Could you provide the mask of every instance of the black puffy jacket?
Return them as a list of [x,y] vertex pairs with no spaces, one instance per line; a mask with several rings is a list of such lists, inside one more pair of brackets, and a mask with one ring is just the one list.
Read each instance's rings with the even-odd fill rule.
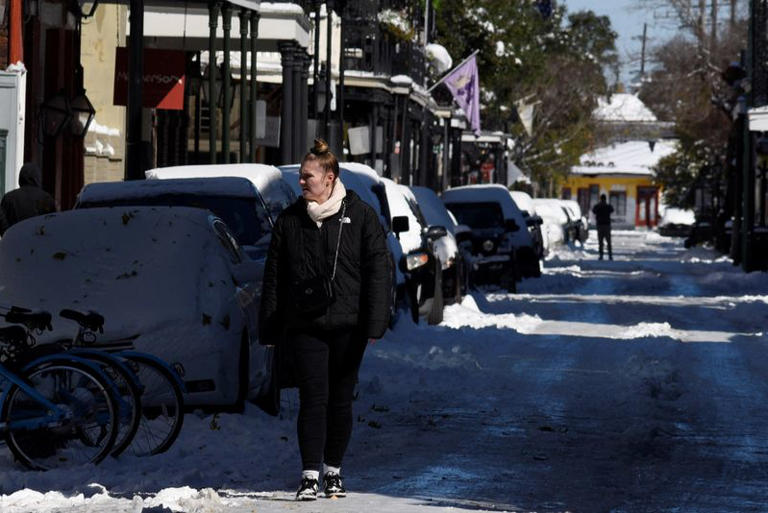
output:
[[305,200],[300,198],[280,214],[273,229],[264,273],[260,312],[260,338],[262,344],[279,344],[284,328],[315,330],[328,330],[359,328],[367,338],[380,338],[388,328],[389,320],[393,266],[386,242],[386,235],[376,212],[353,191],[347,189],[345,217],[350,221],[343,224],[336,273],[333,285],[335,300],[325,311],[314,315],[299,313],[292,299],[292,289],[301,281],[317,276],[331,276],[342,211],[324,220],[320,229],[308,215]]

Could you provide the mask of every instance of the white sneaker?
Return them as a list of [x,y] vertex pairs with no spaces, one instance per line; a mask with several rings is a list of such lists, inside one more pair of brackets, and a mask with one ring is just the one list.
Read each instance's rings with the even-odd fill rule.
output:
[[309,478],[303,478],[300,486],[297,492],[296,497],[296,501],[313,501],[317,499],[318,488],[319,488],[317,479]]

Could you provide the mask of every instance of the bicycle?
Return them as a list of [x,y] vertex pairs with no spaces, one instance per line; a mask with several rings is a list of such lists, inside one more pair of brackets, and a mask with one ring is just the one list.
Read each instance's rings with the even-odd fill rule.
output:
[[66,308],[59,313],[61,317],[75,321],[78,325],[78,331],[74,338],[59,341],[60,345],[67,347],[76,354],[91,355],[107,354],[125,361],[133,374],[137,377],[141,394],[140,407],[141,414],[137,428],[126,447],[130,447],[132,453],[137,456],[152,455],[164,452],[170,448],[180,433],[183,424],[184,408],[183,394],[185,390],[183,383],[177,372],[164,361],[151,354],[133,350],[133,342],[139,335],[120,339],[97,342],[97,332],[103,333],[104,317],[94,311],[80,312]]
[[19,462],[32,469],[43,470],[87,463],[98,463],[110,453],[118,434],[118,410],[113,390],[114,385],[95,364],[86,359],[67,353],[54,353],[29,360],[21,357],[35,344],[30,331],[50,329],[51,315],[46,312],[33,312],[13,306],[9,311],[1,315],[10,323],[19,325],[0,328],[0,379],[11,384],[4,392],[0,409],[0,429],[9,448]]

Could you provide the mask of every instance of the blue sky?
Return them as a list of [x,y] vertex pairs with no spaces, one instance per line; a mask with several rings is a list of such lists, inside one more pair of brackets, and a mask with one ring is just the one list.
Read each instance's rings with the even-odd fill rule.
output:
[[[622,64],[621,74],[622,80],[626,83],[628,78],[640,69],[641,39],[644,23],[648,23],[647,48],[662,42],[670,37],[674,28],[668,20],[661,20],[654,16],[653,12],[636,8],[639,2],[635,0],[560,0],[567,8],[569,12],[584,10],[591,10],[600,15],[606,15],[610,17],[612,26],[619,36],[617,43],[617,47]],[[648,64],[646,60],[646,69],[648,69]]]

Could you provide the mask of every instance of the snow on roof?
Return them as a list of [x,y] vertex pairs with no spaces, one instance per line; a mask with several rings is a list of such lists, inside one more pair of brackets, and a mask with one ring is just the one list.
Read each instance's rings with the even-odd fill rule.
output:
[[264,191],[274,180],[281,180],[282,176],[279,170],[273,166],[264,164],[246,163],[244,164],[220,164],[198,165],[186,165],[152,169],[145,172],[145,177],[154,179],[183,178],[228,177],[236,177],[247,178],[256,186],[259,191]]
[[255,187],[251,181],[245,178],[235,177],[213,177],[211,178],[186,178],[162,180],[141,180],[106,182],[97,182],[85,185],[78,196],[79,202],[84,203],[95,201],[110,201],[120,199],[128,199],[165,194],[184,194],[214,196],[256,197]]
[[400,85],[409,86],[413,84],[413,80],[410,76],[404,75],[395,75],[390,78],[390,80],[393,84]]
[[582,155],[580,165],[572,167],[571,173],[577,175],[613,174],[618,175],[644,175],[649,176],[653,175],[652,169],[660,159],[675,152],[677,147],[677,140],[656,140],[653,151],[649,142],[645,140],[639,140],[613,144],[613,145],[597,149],[589,153]]
[[598,98],[598,106],[593,113],[593,118],[603,121],[626,122],[624,121],[639,122],[653,122],[658,121],[656,117],[645,105],[638,97],[632,94],[620,93],[610,95],[610,99],[602,98]]

